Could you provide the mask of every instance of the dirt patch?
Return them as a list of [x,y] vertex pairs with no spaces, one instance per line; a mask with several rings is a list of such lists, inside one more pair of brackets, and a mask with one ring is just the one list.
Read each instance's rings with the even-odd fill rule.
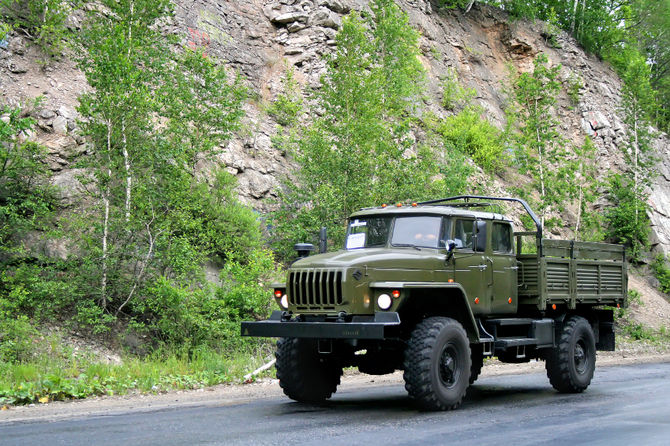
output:
[[670,305],[665,295],[649,284],[648,277],[629,274],[629,290],[637,290],[641,295],[641,303],[631,303],[629,309],[630,319],[635,322],[657,330],[663,327],[670,328]]

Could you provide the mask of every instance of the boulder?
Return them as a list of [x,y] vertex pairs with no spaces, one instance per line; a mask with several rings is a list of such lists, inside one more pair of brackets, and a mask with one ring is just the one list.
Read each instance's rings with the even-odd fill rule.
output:
[[295,11],[279,15],[271,19],[272,22],[278,24],[285,24],[295,22],[305,22],[308,20],[308,16],[305,12],[301,11]]
[[310,24],[314,26],[320,26],[328,28],[336,29],[340,28],[342,24],[340,16],[337,14],[324,7],[320,7],[311,14],[310,19]]
[[53,175],[50,180],[51,184],[57,187],[57,194],[62,206],[68,206],[80,202],[79,197],[86,192],[86,188],[78,178],[82,176],[90,176],[86,170],[82,169],[71,169],[67,170],[64,170]]
[[51,110],[47,109],[43,109],[39,111],[38,116],[43,119],[46,120],[55,117],[55,113]]
[[73,120],[77,118],[78,116],[76,110],[72,108],[65,105],[62,105],[58,110],[58,115],[59,115],[69,120]]
[[344,14],[348,13],[351,9],[349,5],[345,1],[339,0],[318,0],[318,6],[323,6],[337,13]]
[[238,183],[237,190],[243,195],[258,199],[265,197],[268,193],[272,191],[278,183],[272,175],[265,175],[253,170],[248,170],[242,175],[238,176]]
[[66,134],[68,130],[67,125],[67,119],[62,116],[58,116],[54,118],[52,125],[54,133],[61,134]]

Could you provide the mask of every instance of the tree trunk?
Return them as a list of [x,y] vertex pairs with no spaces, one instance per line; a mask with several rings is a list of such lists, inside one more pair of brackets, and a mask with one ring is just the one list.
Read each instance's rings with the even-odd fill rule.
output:
[[[102,255],[101,300],[101,306],[104,310],[107,306],[107,292],[108,270],[108,241],[109,225],[110,203],[110,192],[109,181],[103,191],[104,218],[103,219]],[[111,177],[111,160],[110,156],[111,150],[111,122],[107,121],[107,133],[108,181]]]
[[576,22],[577,10],[579,2],[579,0],[574,0],[573,5],[573,13],[571,23],[571,27],[570,29],[571,35],[575,36],[574,35],[575,28]]
[[127,149],[127,141],[125,129],[125,122],[122,122],[122,131],[123,145],[122,149],[124,158],[124,165],[126,173],[126,188],[125,211],[125,215],[126,223],[130,222],[131,193],[132,183],[131,166]]
[[[543,203],[546,198],[545,182],[544,178],[543,157],[543,153],[541,141],[541,138],[538,127],[536,127],[536,140],[538,144],[538,157],[540,178],[541,188],[541,195]],[[545,215],[547,211],[548,207],[543,206],[542,210],[541,219],[541,224],[544,228]],[[536,111],[538,106],[536,99],[535,104]]]
[[637,104],[635,104],[633,119],[634,119],[634,185],[635,207],[635,223],[637,226],[638,220],[638,216],[639,212],[638,205],[638,192],[639,188],[638,181],[638,166],[639,152],[638,129],[638,125]]

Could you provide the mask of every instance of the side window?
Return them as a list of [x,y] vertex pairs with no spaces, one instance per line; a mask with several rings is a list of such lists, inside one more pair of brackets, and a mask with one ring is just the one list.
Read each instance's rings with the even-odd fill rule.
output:
[[478,252],[485,252],[487,244],[487,222],[479,219],[476,223],[477,230],[476,234],[475,245],[476,243],[475,250]]
[[510,224],[500,223],[494,222],[492,230],[492,250],[495,252],[502,252],[507,253],[512,252],[512,233]]
[[474,220],[457,220],[455,227],[454,242],[456,243],[456,247],[462,249],[468,249],[473,250]]

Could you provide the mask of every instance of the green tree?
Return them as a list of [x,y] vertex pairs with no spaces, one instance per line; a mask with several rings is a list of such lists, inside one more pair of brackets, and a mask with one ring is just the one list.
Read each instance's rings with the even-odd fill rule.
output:
[[630,179],[618,174],[611,176],[609,180],[609,197],[612,205],[605,210],[605,219],[607,226],[605,237],[613,243],[620,243],[626,246],[629,259],[633,261],[639,261],[644,251],[648,249],[650,230],[649,221],[646,213],[642,213],[639,211],[646,208],[646,203],[630,183]]
[[577,195],[577,214],[575,226],[573,231],[577,239],[592,241],[601,241],[603,236],[602,232],[601,215],[589,209],[589,205],[595,201],[598,195],[598,188],[601,184],[596,179],[598,176],[598,167],[596,159],[596,148],[591,139],[587,136],[583,145],[575,149],[576,160],[577,166],[575,174],[575,181],[578,190]]
[[[152,88],[169,50],[166,41],[155,27],[169,9],[169,2],[165,0],[109,0],[102,3],[109,13],[102,14],[95,10],[91,12],[81,35],[81,46],[78,59],[79,68],[83,71],[93,91],[80,96],[80,114],[87,119],[83,123],[83,129],[91,138],[95,147],[96,159],[93,167],[102,204],[102,216],[100,250],[100,276],[99,300],[102,308],[106,309],[109,302],[108,290],[110,269],[114,250],[129,242],[112,244],[112,238],[120,235],[121,228],[113,227],[117,219],[115,204],[117,189],[122,188],[125,196],[123,208],[125,224],[130,225],[132,200],[133,180],[143,175],[134,168],[134,163],[142,165],[142,157],[151,152],[152,138],[152,111],[155,107]],[[124,232],[133,233],[129,226]]]
[[516,132],[512,134],[515,160],[522,172],[531,176],[534,188],[539,194],[539,206],[541,222],[544,226],[546,214],[554,209],[560,210],[564,202],[572,200],[576,193],[574,185],[575,166],[567,160],[566,142],[558,130],[559,122],[552,114],[552,109],[555,105],[557,96],[562,88],[559,79],[560,66],[549,67],[547,56],[541,53],[535,60],[533,72],[517,74],[510,73],[511,95],[506,111],[508,118],[508,123],[516,128]]
[[670,127],[670,32],[670,3],[666,0],[636,0],[632,4],[634,25],[629,28],[634,37],[643,59],[649,67],[649,82],[655,92],[658,107],[654,111],[652,116],[657,126],[667,132]]
[[628,60],[623,74],[624,86],[622,93],[621,109],[626,127],[626,134],[623,152],[630,168],[623,176],[616,176],[611,179],[611,194],[615,207],[607,212],[605,217],[608,224],[607,234],[610,239],[623,243],[628,247],[630,258],[638,260],[643,251],[648,248],[649,221],[647,215],[648,206],[647,201],[649,187],[655,176],[653,149],[652,143],[656,133],[650,127],[656,106],[655,95],[650,83],[649,71],[650,67],[640,55],[634,52],[627,52]]
[[[259,223],[253,211],[238,202],[234,192],[235,178],[216,165],[216,154],[239,126],[246,91],[239,76],[228,73],[226,66],[199,49],[172,51],[172,41],[160,35],[160,24],[172,14],[169,2],[162,0],[109,0],[104,3],[110,13],[93,12],[82,35],[79,65],[95,90],[82,96],[80,111],[84,120],[83,127],[94,145],[95,157],[87,165],[96,178],[92,186],[100,205],[73,222],[82,255],[72,261],[78,263],[77,276],[87,300],[77,304],[80,317],[94,322],[123,316],[167,342],[180,342],[192,334],[191,345],[230,335],[230,320],[226,319],[224,331],[218,316],[235,313],[235,305],[226,301],[232,308],[216,310],[217,293],[226,293],[207,283],[203,269],[204,262],[213,262],[225,268],[221,280],[224,288],[239,278],[240,273],[227,273],[233,265],[259,277],[272,271],[272,256],[261,247]],[[255,283],[257,296],[270,297],[259,278]],[[267,305],[253,307],[264,313]]]
[[297,241],[311,239],[321,225],[328,227],[333,243],[337,246],[342,242],[344,233],[343,223],[351,212],[363,206],[420,198],[429,194],[433,176],[439,172],[429,148],[413,148],[411,137],[411,111],[423,92],[425,81],[424,70],[418,60],[418,33],[409,26],[407,15],[390,0],[375,0],[371,4],[373,16],[363,20],[356,12],[344,19],[342,27],[336,36],[337,50],[326,59],[328,71],[322,79],[322,87],[315,93],[318,108],[323,111],[310,127],[302,130],[298,139],[295,158],[300,166],[297,176],[297,184],[287,183],[280,210],[274,215],[276,248],[286,259],[290,254],[290,246]]
[[0,118],[0,255],[22,251],[20,240],[30,230],[44,228],[49,225],[52,214],[56,204],[55,191],[48,183],[49,170],[45,162],[47,153],[46,148],[28,139],[28,133],[36,123],[32,118],[24,116],[24,109],[20,107],[14,108],[3,106]]
[[293,69],[286,64],[286,73],[282,80],[283,92],[279,94],[274,102],[268,107],[267,111],[270,116],[274,117],[278,124],[282,126],[291,127],[296,124],[299,116],[303,110],[303,98],[298,84],[295,79]]
[[71,1],[59,0],[0,0],[0,11],[2,11],[4,21],[14,26],[24,29],[28,37],[50,58],[57,59],[61,57],[66,45],[66,39],[69,34],[65,24],[69,12],[80,2],[76,0]]
[[163,73],[164,80],[157,90],[159,98],[167,98],[159,103],[158,114],[167,118],[166,129],[160,133],[165,142],[160,151],[163,157],[176,159],[187,168],[191,175],[195,176],[199,161],[210,160],[221,151],[221,144],[228,140],[240,126],[240,119],[244,114],[242,104],[247,95],[247,91],[238,75],[229,76],[225,66],[200,50],[186,50],[182,54],[174,55],[173,60],[168,62],[171,68],[167,73]]

